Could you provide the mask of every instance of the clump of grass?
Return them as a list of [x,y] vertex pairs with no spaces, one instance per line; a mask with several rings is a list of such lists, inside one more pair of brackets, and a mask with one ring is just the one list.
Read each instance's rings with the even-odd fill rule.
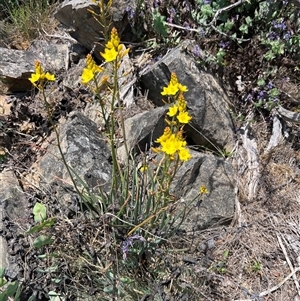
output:
[[54,18],[51,18],[52,13],[57,1],[39,0],[26,0],[18,2],[16,1],[11,1],[2,6],[6,16],[2,31],[5,31],[8,38],[7,44],[11,45],[18,48],[27,48],[32,40],[33,40],[40,36],[44,36],[51,33],[57,25],[57,23]]

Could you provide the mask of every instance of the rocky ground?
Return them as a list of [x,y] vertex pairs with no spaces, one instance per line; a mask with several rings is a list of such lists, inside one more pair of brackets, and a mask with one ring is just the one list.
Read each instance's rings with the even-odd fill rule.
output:
[[[285,300],[299,301],[300,296],[299,276],[300,266],[300,228],[299,127],[296,121],[299,108],[299,61],[283,56],[277,60],[278,72],[273,81],[282,87],[281,105],[295,114],[293,120],[279,114],[276,108],[269,111],[244,101],[241,96],[246,90],[239,91],[235,80],[241,74],[250,94],[254,81],[266,66],[259,57],[259,49],[254,40],[251,48],[247,45],[229,45],[226,66],[206,65],[209,71],[217,75],[227,89],[236,130],[237,147],[227,159],[234,166],[237,176],[235,215],[232,221],[218,224],[208,229],[180,234],[140,260],[139,270],[133,271],[129,268],[128,273],[135,274],[139,286],[131,300]],[[85,300],[111,300],[97,289],[97,279],[105,272],[95,269],[95,253],[103,247],[103,237],[95,237],[95,229],[106,232],[102,223],[88,222],[74,218],[78,204],[73,200],[73,209],[60,207],[56,196],[50,191],[38,191],[27,187],[22,180],[31,166],[43,153],[43,144],[50,135],[50,125],[42,110],[39,98],[32,91],[27,93],[1,96],[0,134],[5,141],[5,150],[0,146],[0,169],[11,168],[18,179],[27,196],[28,206],[24,220],[12,221],[4,218],[5,229],[1,231],[8,243],[8,252],[12,255],[18,254],[19,275],[11,275],[12,278],[20,276],[25,279],[24,301],[33,291],[39,300],[46,300],[43,292],[53,290],[67,296],[72,301],[80,290],[87,294],[80,297]],[[60,218],[58,226],[50,230],[56,239],[55,247],[46,249],[50,253],[55,253],[60,258],[59,269],[44,273],[51,265],[51,259],[44,260],[36,250],[30,248],[27,238],[23,235],[12,237],[16,227],[24,230],[34,225],[31,212],[36,199],[47,203],[51,212]],[[53,116],[55,121],[75,110],[82,111],[86,105],[87,95],[79,91],[60,91],[60,100],[56,105]],[[208,52],[213,52],[221,37],[217,34],[198,41],[200,46]],[[56,286],[53,277],[64,278],[63,285]],[[272,140],[276,140],[276,147],[270,147]],[[90,261],[86,262],[82,254],[90,257]],[[114,251],[113,242],[108,239],[104,243],[111,243]],[[281,78],[289,78],[288,82],[282,82]]]

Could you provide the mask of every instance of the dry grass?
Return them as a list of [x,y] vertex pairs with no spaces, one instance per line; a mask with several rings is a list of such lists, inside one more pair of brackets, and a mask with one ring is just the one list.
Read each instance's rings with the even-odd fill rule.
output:
[[58,23],[52,16],[54,9],[57,4],[48,4],[48,1],[44,0],[27,0],[21,5],[17,5],[5,8],[7,16],[5,21],[1,21],[0,28],[0,35],[3,39],[1,43],[6,47],[10,47],[10,48],[27,50],[35,38],[44,39],[56,29]]

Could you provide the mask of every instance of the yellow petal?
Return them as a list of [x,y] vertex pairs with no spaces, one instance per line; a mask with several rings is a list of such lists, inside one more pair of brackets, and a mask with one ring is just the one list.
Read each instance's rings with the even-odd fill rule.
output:
[[188,161],[191,157],[191,155],[188,149],[186,148],[181,148],[179,151],[179,159],[182,161]]
[[181,92],[187,92],[188,91],[187,87],[181,84],[178,84],[178,87]]
[[54,74],[50,74],[48,71],[45,75],[45,78],[49,81],[55,81],[55,75]]
[[40,74],[34,73],[33,73],[29,79],[31,82],[32,83],[34,84],[36,82],[40,79]]
[[180,112],[177,116],[178,121],[183,124],[187,124],[192,118],[188,113],[189,112],[184,111],[186,112]]
[[176,115],[178,110],[178,106],[176,105],[172,105],[174,106],[169,107],[169,112],[167,114],[168,116],[172,117]]
[[107,62],[111,62],[115,60],[116,60],[117,56],[118,56],[118,52],[113,48],[109,49],[107,48],[105,48],[105,52],[104,53],[100,53],[105,60]]
[[94,74],[92,70],[88,68],[84,68],[83,72],[81,77],[83,84],[87,84],[89,82],[94,78]]
[[176,95],[176,94],[178,91],[178,85],[174,85],[170,84],[168,86],[163,88],[163,92],[161,92],[161,95]]

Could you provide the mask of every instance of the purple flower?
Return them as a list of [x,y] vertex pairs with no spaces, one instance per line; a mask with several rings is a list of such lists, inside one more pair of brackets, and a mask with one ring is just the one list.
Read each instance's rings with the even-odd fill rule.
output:
[[197,57],[200,57],[201,53],[200,55],[200,47],[197,45],[195,45],[193,50],[193,54]]
[[271,23],[273,27],[277,29],[284,30],[286,29],[286,25],[284,21],[280,22],[276,21],[272,21]]
[[172,23],[176,13],[176,10],[174,8],[170,8],[168,12],[169,12],[169,17],[167,19],[168,22],[171,23]]
[[176,10],[173,8],[172,7],[169,11],[169,13],[173,18],[175,16]]
[[258,100],[266,98],[265,97],[265,92],[264,91],[260,91],[257,96],[257,98]]
[[160,5],[160,1],[156,0],[154,2],[154,8],[156,8]]
[[212,0],[203,0],[203,4],[211,4],[212,2]]
[[220,43],[220,47],[224,49],[225,48],[231,43],[229,41],[225,42],[223,41]]
[[290,39],[291,35],[290,31],[288,31],[284,34],[283,38],[287,41]]
[[126,260],[127,258],[127,254],[132,246],[134,242],[134,240],[143,241],[141,242],[146,242],[145,238],[139,235],[131,235],[133,236],[129,236],[126,240],[122,242],[122,246],[123,260]]
[[271,32],[267,35],[267,37],[268,39],[274,41],[272,40],[276,40],[280,39],[279,35],[273,31]]
[[250,93],[245,97],[245,101],[252,101],[253,100],[253,96],[252,93]]
[[269,90],[271,90],[274,86],[274,85],[271,81],[267,84],[266,88]]
[[283,82],[287,82],[291,79],[287,76],[285,77],[283,77],[281,81]]
[[135,12],[134,11],[131,7],[126,7],[125,11],[128,13],[128,17],[129,19],[133,19],[134,17]]

